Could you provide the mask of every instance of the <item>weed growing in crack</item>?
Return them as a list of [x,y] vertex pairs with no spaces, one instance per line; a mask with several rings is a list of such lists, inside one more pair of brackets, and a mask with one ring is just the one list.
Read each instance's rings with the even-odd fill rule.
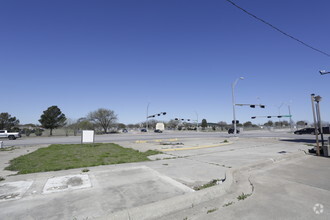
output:
[[245,194],[243,193],[236,198],[239,200],[243,200],[252,195],[250,194]]
[[224,203],[223,207],[227,207],[235,203],[233,202],[229,202],[225,204]]
[[215,208],[213,209],[211,209],[207,211],[207,214],[211,213],[219,209]]
[[196,191],[207,188],[214,186],[219,184],[220,180],[218,179],[213,179],[213,180],[201,186],[194,187],[195,192]]

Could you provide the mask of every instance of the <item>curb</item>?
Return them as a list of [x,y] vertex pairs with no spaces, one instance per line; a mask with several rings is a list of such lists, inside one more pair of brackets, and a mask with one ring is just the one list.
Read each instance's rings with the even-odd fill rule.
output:
[[156,219],[167,214],[188,208],[192,207],[197,204],[211,200],[224,194],[228,191],[231,186],[233,182],[233,170],[226,171],[226,177],[224,182],[220,185],[199,191],[197,191],[187,194],[182,195],[159,201],[132,208],[109,214],[105,216],[96,219],[104,220],[102,219],[124,220],[131,219],[129,220],[137,219],[135,220],[148,219]]
[[108,215],[96,218],[102,220],[108,219],[113,220],[125,220],[129,219],[131,220],[152,219],[156,219],[165,215],[178,211],[190,208],[197,204],[205,202],[219,197],[223,195],[228,192],[232,185],[235,179],[234,177],[236,173],[249,170],[256,169],[279,162],[302,157],[307,156],[304,151],[301,151],[296,153],[292,153],[288,155],[271,158],[260,161],[256,163],[241,167],[227,170],[225,175],[225,179],[223,183],[217,186],[190,193],[151,203],[108,214]]

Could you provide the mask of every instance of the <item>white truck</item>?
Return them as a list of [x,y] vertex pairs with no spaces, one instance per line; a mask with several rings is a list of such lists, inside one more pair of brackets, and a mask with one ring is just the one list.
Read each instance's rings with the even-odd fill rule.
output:
[[8,138],[10,140],[15,140],[16,138],[20,138],[21,136],[21,134],[17,132],[9,132],[6,130],[0,130],[0,138]]

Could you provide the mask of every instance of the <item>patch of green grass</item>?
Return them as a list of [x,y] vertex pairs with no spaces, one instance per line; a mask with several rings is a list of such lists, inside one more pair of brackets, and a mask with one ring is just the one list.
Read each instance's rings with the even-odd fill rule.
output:
[[250,194],[245,194],[243,193],[236,198],[239,200],[243,200],[252,195]]
[[195,189],[196,191],[211,187],[217,185],[220,180],[218,179],[213,179],[213,180],[201,186],[194,187],[194,191]]
[[224,143],[228,143],[228,140],[225,139],[223,142]]
[[76,168],[89,167],[103,165],[138,162],[143,161],[149,161],[148,156],[158,154],[158,151],[149,150],[145,152],[141,152],[128,148],[124,148],[116,144],[109,143],[103,144],[85,144],[84,145],[78,144],[55,144],[45,148],[41,148],[29,154],[21,156],[10,161],[10,165],[4,169],[18,172],[18,174],[23,174],[41,172],[64,170]]
[[90,170],[86,168],[81,171],[83,172],[89,172]]
[[0,176],[0,181],[4,181],[6,179],[4,177]]
[[215,209],[211,209],[207,211],[207,214],[211,213],[217,210],[217,208],[213,208]]

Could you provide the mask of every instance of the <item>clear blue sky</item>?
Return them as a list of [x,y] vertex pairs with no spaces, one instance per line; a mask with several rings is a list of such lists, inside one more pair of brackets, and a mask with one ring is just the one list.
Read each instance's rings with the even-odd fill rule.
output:
[[[23,123],[37,123],[43,111],[52,105],[57,105],[68,118],[77,119],[101,107],[115,110],[121,123],[137,123],[145,120],[147,106],[150,102],[149,110],[150,114],[166,111],[167,115],[157,119],[168,120],[176,117],[196,119],[196,111],[200,119],[205,118],[210,122],[232,121],[231,85],[238,77],[243,76],[244,80],[238,82],[235,90],[237,103],[261,103],[266,105],[266,109],[253,109],[246,107],[237,107],[237,119],[243,122],[251,120],[250,116],[288,114],[288,104],[290,104],[294,121],[303,120],[312,121],[310,94],[314,93],[323,97],[321,108],[323,120],[330,121],[330,97],[329,92],[330,74],[322,76],[317,72],[324,69],[330,71],[330,58],[310,49],[278,32],[244,13],[224,0],[60,0],[0,0],[0,42],[1,112],[7,112],[16,117]],[[314,1],[310,0],[256,0],[252,1],[234,0],[237,4],[288,33],[321,50],[330,53],[330,19],[329,14],[330,2],[325,0]],[[265,123],[268,119],[257,119],[254,123]]]

